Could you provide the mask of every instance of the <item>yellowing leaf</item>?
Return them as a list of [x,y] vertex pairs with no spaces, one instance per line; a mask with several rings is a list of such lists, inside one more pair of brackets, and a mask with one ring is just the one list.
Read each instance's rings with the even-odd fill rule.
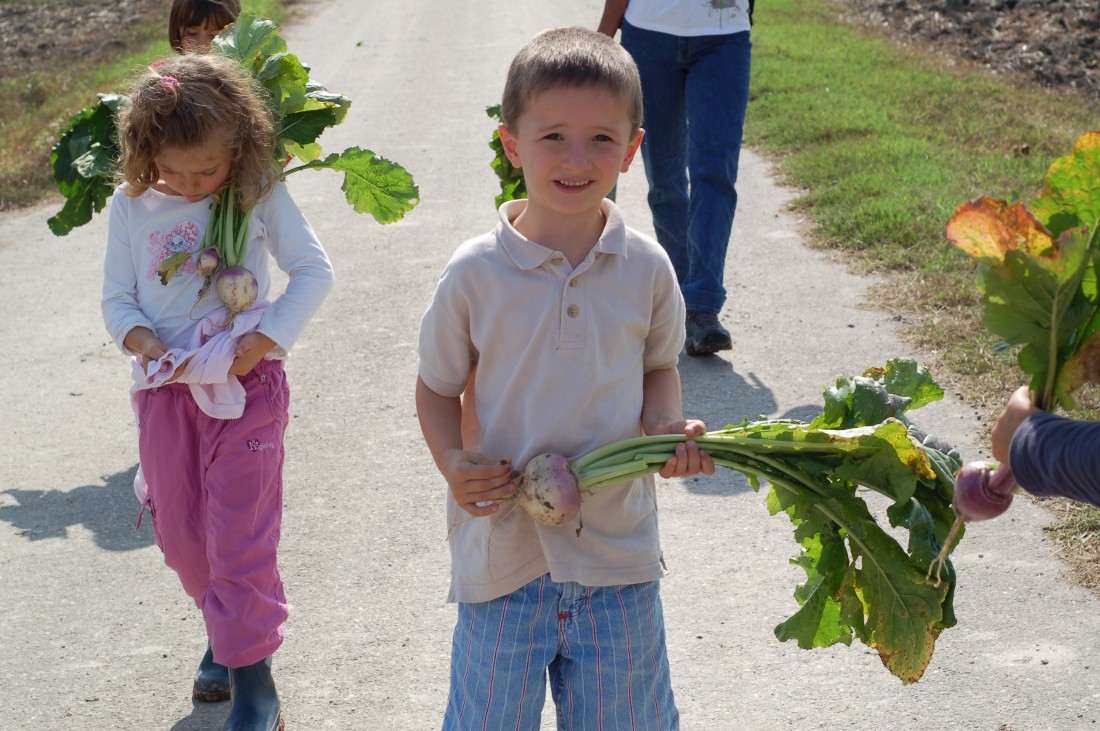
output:
[[1020,202],[1009,203],[985,197],[962,204],[958,207],[947,225],[947,238],[957,247],[972,257],[982,261],[1002,261],[1006,252],[1019,249],[1031,256],[1056,255],[1051,234],[1043,224]]

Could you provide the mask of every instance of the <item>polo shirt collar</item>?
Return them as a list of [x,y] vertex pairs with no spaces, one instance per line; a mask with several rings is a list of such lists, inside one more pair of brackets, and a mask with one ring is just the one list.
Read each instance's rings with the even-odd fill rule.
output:
[[[526,208],[527,200],[519,199],[506,202],[499,207],[498,212],[500,219],[497,229],[497,236],[504,250],[520,269],[534,269],[540,266],[556,252],[551,249],[541,245],[525,237],[514,228],[511,223]],[[601,205],[601,211],[605,218],[605,226],[599,240],[593,248],[592,253],[615,254],[625,256],[627,251],[625,222],[620,211],[615,203],[609,199],[604,199]]]

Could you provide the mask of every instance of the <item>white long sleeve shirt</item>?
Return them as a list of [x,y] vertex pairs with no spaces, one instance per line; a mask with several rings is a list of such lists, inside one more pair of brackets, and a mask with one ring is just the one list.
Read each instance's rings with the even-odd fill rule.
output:
[[[167,348],[188,348],[197,321],[222,305],[213,286],[197,304],[195,301],[204,279],[196,270],[193,258],[164,286],[156,270],[167,257],[183,251],[198,251],[210,214],[212,196],[194,203],[183,197],[164,194],[150,189],[140,196],[131,198],[121,188],[112,196],[101,305],[106,328],[121,350],[126,333],[138,326],[151,329]],[[332,266],[314,231],[288,193],[282,182],[252,211],[245,266],[257,276],[260,300],[270,299],[271,280],[269,255],[290,278],[286,287],[267,310],[257,329],[278,344],[268,357],[284,359],[333,286],[334,278]]]

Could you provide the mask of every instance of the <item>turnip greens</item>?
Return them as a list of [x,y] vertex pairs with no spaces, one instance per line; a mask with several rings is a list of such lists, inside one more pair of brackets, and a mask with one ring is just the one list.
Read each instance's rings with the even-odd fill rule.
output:
[[[824,647],[857,639],[877,651],[884,665],[905,684],[919,680],[930,661],[936,638],[944,628],[953,626],[954,572],[945,557],[939,580],[930,576],[932,564],[945,544],[955,518],[951,505],[959,453],[911,425],[905,413],[942,398],[943,392],[926,370],[910,360],[896,359],[856,377],[841,376],[824,393],[825,411],[810,423],[783,419],[745,420],[694,440],[713,457],[715,464],[744,474],[754,491],[768,483],[767,505],[771,514],[786,513],[795,526],[795,537],[803,549],[792,561],[806,572],[808,580],[794,591],[801,608],[774,629],[779,640],[795,640],[803,648]],[[684,436],[644,436],[603,446],[568,463],[556,455],[539,455],[517,480],[535,497],[532,517],[549,525],[562,525],[577,515],[576,530],[583,531],[583,500],[577,505],[574,496],[659,471]],[[892,532],[881,525],[861,493],[861,487],[880,495]],[[564,482],[575,479],[571,498],[559,507],[550,496],[568,494]],[[908,532],[904,547],[894,535],[901,531]]]

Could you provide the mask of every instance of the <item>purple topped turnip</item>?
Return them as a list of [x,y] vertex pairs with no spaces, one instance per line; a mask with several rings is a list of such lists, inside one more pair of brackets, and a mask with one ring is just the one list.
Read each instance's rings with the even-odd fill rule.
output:
[[256,302],[258,295],[258,282],[254,274],[249,270],[241,266],[231,266],[222,271],[217,278],[216,286],[219,297],[227,307],[229,313],[225,327],[230,326],[234,317],[239,313],[247,310]]

